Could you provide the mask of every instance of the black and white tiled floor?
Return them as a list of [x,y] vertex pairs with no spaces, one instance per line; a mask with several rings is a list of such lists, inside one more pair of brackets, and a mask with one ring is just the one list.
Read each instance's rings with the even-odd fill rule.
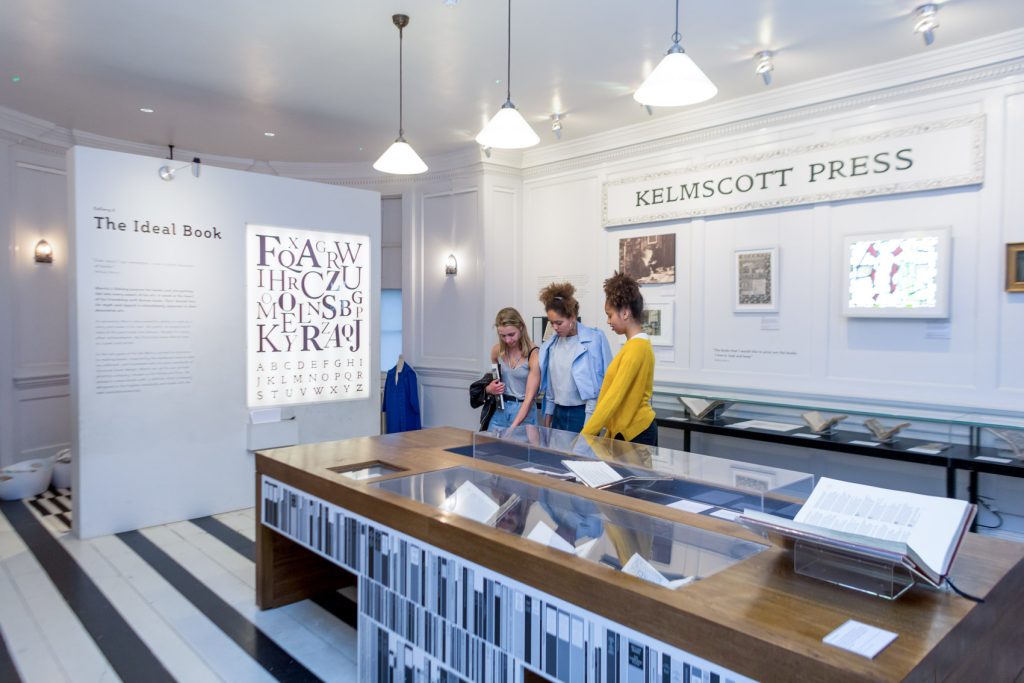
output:
[[348,589],[273,610],[261,611],[255,607],[254,512],[250,509],[87,540],[77,540],[68,533],[70,499],[66,492],[51,492],[34,501],[0,503],[0,680],[29,683],[174,680],[183,681],[357,681],[354,589]]

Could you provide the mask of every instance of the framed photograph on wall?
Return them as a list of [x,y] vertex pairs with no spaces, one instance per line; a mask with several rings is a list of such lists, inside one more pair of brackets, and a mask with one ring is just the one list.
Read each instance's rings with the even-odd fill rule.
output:
[[841,288],[843,313],[848,317],[949,318],[951,246],[951,231],[946,227],[941,228],[847,236],[844,241],[842,270],[844,281]]
[[1011,243],[1007,245],[1006,288],[1006,292],[1024,292],[1024,243]]
[[673,303],[645,303],[641,323],[644,332],[648,333],[652,346],[671,346],[673,342],[674,331],[673,308]]
[[662,234],[639,237],[625,238],[619,239],[619,271],[631,276],[641,285],[671,283],[675,282],[676,234]]
[[735,287],[734,308],[735,312],[777,312],[779,308],[778,265],[779,260],[777,248],[765,248],[761,249],[737,250],[734,256],[734,277]]

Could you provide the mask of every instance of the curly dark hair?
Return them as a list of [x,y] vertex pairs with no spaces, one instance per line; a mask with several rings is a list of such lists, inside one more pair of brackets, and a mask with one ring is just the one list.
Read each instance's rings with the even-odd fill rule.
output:
[[616,310],[628,309],[637,321],[641,318],[643,310],[643,297],[638,284],[635,279],[624,273],[616,271],[612,276],[604,281],[604,289],[607,305]]
[[561,283],[552,283],[540,291],[539,299],[543,304],[546,311],[554,311],[558,314],[567,318],[578,317],[579,305],[574,296],[575,288],[569,281]]

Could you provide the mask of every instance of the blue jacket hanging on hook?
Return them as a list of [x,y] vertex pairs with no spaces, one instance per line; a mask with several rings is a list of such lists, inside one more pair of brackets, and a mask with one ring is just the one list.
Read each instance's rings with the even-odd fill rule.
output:
[[416,374],[412,367],[404,362],[400,355],[398,362],[387,374],[382,402],[382,410],[386,413],[385,433],[391,433],[421,429],[420,411],[417,380]]

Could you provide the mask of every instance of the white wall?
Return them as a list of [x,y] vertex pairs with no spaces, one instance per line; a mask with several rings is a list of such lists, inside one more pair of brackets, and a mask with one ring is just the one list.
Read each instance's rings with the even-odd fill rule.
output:
[[[58,148],[0,140],[0,239],[9,246],[0,273],[0,317],[4,322],[0,330],[0,466],[31,458],[48,456],[69,445],[68,350],[68,301],[67,297],[68,251],[66,235],[66,200],[63,152]],[[33,258],[35,243],[45,238],[55,250],[52,264],[35,263]]]

